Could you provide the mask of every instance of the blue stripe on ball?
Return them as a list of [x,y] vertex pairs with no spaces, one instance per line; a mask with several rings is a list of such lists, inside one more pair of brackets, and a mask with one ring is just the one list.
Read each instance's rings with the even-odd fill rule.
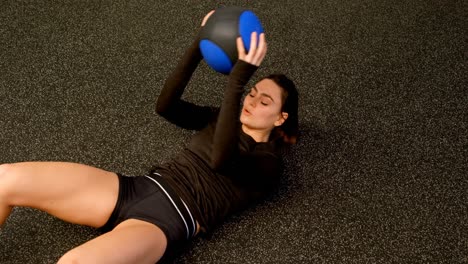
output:
[[259,36],[259,34],[264,32],[264,30],[258,17],[251,11],[247,10],[240,15],[239,20],[239,32],[244,44],[246,51],[248,51],[250,47],[251,37],[251,33],[253,32],[257,32]]
[[204,39],[200,41],[200,49],[203,56],[207,64],[211,67],[218,72],[225,74],[228,74],[231,70],[233,66],[232,62],[230,60],[229,56],[217,45],[213,42],[209,40]]

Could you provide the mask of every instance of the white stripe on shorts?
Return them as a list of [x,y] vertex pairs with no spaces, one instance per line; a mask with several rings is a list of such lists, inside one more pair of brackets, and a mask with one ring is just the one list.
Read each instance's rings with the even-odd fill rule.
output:
[[180,199],[185,207],[191,219],[193,227],[193,232],[191,236],[193,237],[195,235],[196,231],[197,227],[196,229],[196,223],[189,209],[188,208],[188,207],[185,202],[184,202],[182,198],[180,198]]
[[[190,237],[190,231],[188,225],[186,221],[176,204],[173,200],[172,198],[163,187],[161,184],[154,179],[146,175],[144,176],[156,183],[160,188],[166,195],[169,199],[180,216],[183,221],[187,231],[187,241]],[[193,219],[190,213],[191,212],[187,210],[188,212],[193,221]],[[161,176],[158,174],[157,174],[157,175]],[[184,204],[186,207],[185,203]]]

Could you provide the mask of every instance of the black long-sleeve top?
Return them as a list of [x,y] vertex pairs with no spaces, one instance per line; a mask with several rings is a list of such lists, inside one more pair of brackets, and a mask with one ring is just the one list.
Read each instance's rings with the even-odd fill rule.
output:
[[245,208],[273,189],[279,181],[281,166],[281,160],[277,152],[277,145],[276,141],[264,142],[257,142],[250,136],[243,132],[240,121],[241,99],[244,91],[244,87],[258,67],[240,60],[235,64],[228,78],[221,107],[213,107],[201,106],[182,100],[181,97],[192,75],[202,58],[199,48],[197,39],[188,49],[175,69],[166,81],[157,102],[156,109],[157,113],[178,126],[187,129],[198,130],[191,140],[190,144],[179,154],[168,162],[157,167],[155,169],[185,202],[203,230],[209,231],[229,215]]

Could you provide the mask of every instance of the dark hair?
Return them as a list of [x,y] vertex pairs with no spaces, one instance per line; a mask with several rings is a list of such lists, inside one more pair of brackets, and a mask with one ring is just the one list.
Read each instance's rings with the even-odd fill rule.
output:
[[298,134],[298,107],[299,95],[295,85],[293,81],[283,74],[272,74],[262,78],[271,80],[275,83],[282,88],[282,107],[281,111],[288,113],[288,117],[282,125],[274,128],[271,135],[272,139],[282,139],[283,142],[289,144],[294,144],[297,142]]

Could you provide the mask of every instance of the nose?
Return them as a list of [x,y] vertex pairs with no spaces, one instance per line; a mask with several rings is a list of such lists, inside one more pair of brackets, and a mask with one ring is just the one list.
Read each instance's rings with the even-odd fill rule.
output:
[[251,106],[254,107],[255,107],[257,103],[257,99],[255,98],[251,98],[250,103]]

